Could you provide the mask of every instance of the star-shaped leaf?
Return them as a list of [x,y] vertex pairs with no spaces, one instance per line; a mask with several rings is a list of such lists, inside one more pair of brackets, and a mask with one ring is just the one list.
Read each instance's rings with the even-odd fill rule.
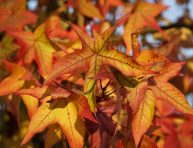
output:
[[28,142],[35,134],[43,131],[47,127],[53,124],[57,123],[59,124],[69,143],[70,147],[74,148],[77,147],[82,147],[84,143],[85,129],[85,127],[83,121],[79,115],[79,110],[78,110],[76,102],[79,99],[71,97],[73,98],[65,98],[56,100],[48,103],[49,98],[47,98],[48,100],[45,99],[41,106],[38,109],[35,115],[33,116],[29,125],[27,133],[25,137],[22,142],[22,144],[24,144]]
[[155,17],[161,13],[162,11],[166,9],[166,8],[164,5],[160,4],[155,4],[139,1],[141,2],[137,2],[135,6],[133,7],[133,11],[130,16],[128,21],[125,27],[124,33],[123,37],[126,45],[126,51],[129,55],[129,53],[132,49],[132,42],[131,35],[137,31],[137,30],[147,26],[157,30],[161,31],[161,30],[154,17]]
[[52,54],[54,51],[54,49],[47,38],[45,32],[45,27],[46,27],[45,23],[44,23],[37,28],[34,33],[22,31],[18,31],[12,32],[14,31],[9,31],[9,34],[16,38],[16,39],[21,47],[20,53],[18,54],[23,57],[24,61],[24,63],[29,64],[34,60],[37,62],[40,74],[45,78],[48,74],[50,71],[52,67]]
[[76,31],[82,42],[82,50],[76,51],[61,58],[54,66],[52,71],[48,77],[45,83],[46,84],[47,84],[57,77],[63,74],[70,73],[72,73],[78,70],[80,71],[82,69],[87,70],[85,83],[84,88],[85,95],[87,98],[92,111],[96,110],[95,109],[95,101],[94,97],[96,80],[95,77],[96,75],[99,71],[102,65],[107,65],[115,67],[117,69],[125,75],[130,76],[142,76],[149,73],[153,73],[146,68],[141,66],[135,62],[132,58],[125,54],[114,49],[109,49],[109,45],[111,36],[114,32],[115,26],[110,28],[105,31],[100,35],[96,32],[93,32],[94,36],[94,40],[90,36],[80,35],[80,30],[77,30],[75,26],[74,25],[74,30]]
[[8,0],[7,4],[6,2],[4,2],[0,3],[0,32],[3,31],[15,30],[22,29],[25,25],[30,24],[35,24],[36,22],[37,16],[31,12],[26,10],[25,8],[26,4],[26,1],[24,0],[14,0],[10,1]]
[[[193,114],[193,110],[186,99],[183,93],[178,90],[178,89],[168,82],[168,80],[177,75],[181,69],[184,64],[182,61],[182,63],[178,63],[166,62],[164,68],[163,66],[159,73],[153,77],[148,78],[148,81],[143,80],[145,81],[139,82],[139,84],[128,94],[127,98],[132,109],[134,113],[134,118],[132,124],[132,128],[135,141],[135,144],[138,145],[140,141],[140,140],[147,130],[149,128],[153,118],[154,112],[155,101],[158,99],[167,102],[173,106],[177,110],[180,112],[184,113]],[[153,58],[152,61],[154,61]]]

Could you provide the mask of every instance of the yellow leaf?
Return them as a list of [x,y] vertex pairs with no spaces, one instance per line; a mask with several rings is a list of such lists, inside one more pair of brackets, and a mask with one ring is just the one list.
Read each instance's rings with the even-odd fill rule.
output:
[[110,38],[114,31],[115,27],[111,27],[106,30],[100,35],[96,32],[94,32],[94,41],[90,36],[86,36],[86,40],[79,34],[75,26],[71,25],[77,33],[80,38],[82,42],[82,50],[76,51],[63,57],[54,65],[53,69],[45,82],[45,84],[47,84],[57,77],[63,74],[68,74],[85,69],[87,70],[86,77],[86,82],[84,88],[84,92],[87,98],[92,111],[94,111],[95,98],[93,98],[94,96],[96,80],[96,75],[102,66],[105,64],[112,66],[116,68],[125,75],[130,76],[143,76],[147,74],[151,74],[155,72],[150,71],[145,67],[143,67],[136,63],[132,58],[127,55],[123,53],[113,49],[111,51],[108,47],[110,42]]
[[148,84],[147,86],[147,82],[142,82],[140,83],[128,94],[126,98],[127,98],[127,100],[129,103],[130,107],[131,107],[133,112],[136,113],[138,111],[141,101],[144,99],[146,90],[147,90]]
[[145,94],[145,96],[142,102],[141,103],[138,111],[134,117],[133,121],[132,122],[132,129],[135,142],[136,145],[138,145],[142,137],[150,126],[152,122],[154,114],[155,98],[155,97],[151,91],[149,90],[147,90]]
[[68,99],[64,98],[65,99],[61,99],[53,101],[53,103],[49,103],[45,102],[41,105],[36,113],[32,118],[28,128],[28,131],[24,139],[23,138],[22,144],[26,143],[37,133],[44,131],[46,127],[55,123],[57,123],[61,126],[62,130],[66,137],[69,143],[70,147],[74,148],[78,147],[82,147],[84,142],[85,130],[84,124],[82,120],[78,115],[78,112],[77,107],[71,99],[69,97]]
[[102,19],[103,19],[102,15],[101,15],[99,10],[98,9],[93,3],[92,5],[92,2],[85,0],[77,0],[78,9],[80,12],[81,13],[86,16],[89,17],[94,18],[92,17],[96,17],[101,20]]
[[6,95],[11,94],[19,90],[23,85],[25,81],[21,79],[25,73],[26,72],[25,68],[18,65],[16,65],[16,66],[13,70],[11,75],[6,78],[2,81],[0,83],[0,96],[2,96]]
[[161,83],[161,82],[159,83],[157,82],[156,86],[154,86],[152,87],[154,94],[158,100],[159,99],[160,99],[169,103],[173,106],[179,111],[183,113],[186,113],[193,114],[193,110],[186,99],[183,93],[181,92],[175,87],[172,84],[168,83]]
[[34,34],[35,40],[36,54],[36,58],[35,58],[39,66],[39,70],[42,75],[42,77],[43,75],[45,79],[46,78],[50,71],[52,67],[52,54],[54,51],[54,49],[47,38],[45,32],[45,26],[46,28],[45,24],[40,25],[35,31]]
[[23,101],[27,109],[28,114],[31,119],[36,112],[38,108],[38,99],[32,96],[28,95],[21,95]]
[[131,35],[131,34],[136,32],[137,30],[142,28],[146,26],[153,28],[157,30],[161,31],[160,27],[159,26],[155,20],[154,17],[158,15],[164,10],[167,8],[161,4],[153,4],[145,2],[138,2],[135,7],[136,7],[134,11],[129,18],[128,22],[127,23],[125,28],[123,37],[126,44],[127,52],[128,53],[132,50]]
[[58,142],[62,139],[62,131],[60,126],[56,124],[51,126],[50,126],[47,131],[46,135],[45,144],[45,148],[51,148]]

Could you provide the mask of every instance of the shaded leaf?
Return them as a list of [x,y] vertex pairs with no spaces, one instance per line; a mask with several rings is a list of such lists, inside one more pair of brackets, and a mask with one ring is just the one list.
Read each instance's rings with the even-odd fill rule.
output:
[[38,109],[38,105],[39,103],[38,99],[32,96],[28,95],[21,95],[23,101],[27,109],[28,114],[30,118],[32,118],[34,114],[35,114]]
[[78,115],[77,107],[76,106],[72,101],[73,100],[67,99],[63,99],[57,100],[52,103],[48,103],[44,102],[39,108],[35,115],[32,118],[28,128],[28,131],[25,137],[22,142],[22,144],[24,144],[28,142],[35,134],[43,131],[46,127],[55,123],[57,123],[61,126],[62,130],[66,137],[69,143],[72,148],[78,147],[82,147],[83,145],[85,132],[85,128],[82,120]]
[[138,145],[140,141],[140,140],[144,134],[150,126],[152,122],[154,114],[155,98],[153,94],[150,90],[147,90],[145,94],[145,96],[140,106],[138,111],[134,117],[133,121],[132,122],[132,127],[133,135],[135,140],[135,144]]
[[25,68],[18,65],[16,65],[16,66],[13,70],[10,76],[7,77],[0,82],[0,96],[8,95],[14,93],[20,89],[21,89],[21,88],[23,85],[25,81],[23,80],[22,79],[22,78],[24,75],[26,71]]
[[0,32],[3,31],[21,29],[26,25],[29,24],[35,24],[36,22],[37,16],[31,12],[26,10],[25,7],[26,1],[24,0],[13,0],[7,8],[6,6],[8,5],[3,5],[3,3],[0,4]]
[[169,103],[173,105],[177,110],[181,112],[186,113],[192,114],[193,112],[193,110],[186,99],[183,93],[181,92],[175,87],[171,84],[167,83],[159,83],[157,84],[155,85],[157,86],[152,87],[152,89],[156,98],[160,99]]
[[31,32],[17,31],[15,32],[9,31],[9,34],[13,36],[17,39],[19,45],[21,45],[23,51],[20,52],[25,56],[24,58],[24,62],[28,64],[31,64],[32,60],[34,60],[37,62],[39,69],[40,74],[45,78],[46,78],[52,67],[52,54],[54,51],[54,49],[47,38],[45,32],[45,24],[41,24],[35,31],[33,35]]
[[129,19],[125,27],[124,33],[123,37],[126,45],[127,50],[126,51],[128,55],[131,50],[132,50],[132,47],[131,34],[136,32],[137,30],[142,28],[146,26],[150,27],[157,30],[161,31],[160,27],[159,26],[154,18],[155,17],[161,13],[162,11],[166,9],[166,8],[164,5],[160,4],[155,4],[144,2],[140,2],[135,5],[137,6],[134,6],[134,11],[129,18]]
[[41,99],[48,97],[46,96],[50,96],[53,98],[51,99],[65,98],[69,96],[70,94],[71,93],[66,90],[60,87],[55,86],[53,85],[49,85],[51,86],[38,87],[27,89],[23,89],[18,92],[18,94],[30,95],[36,98]]
[[89,17],[93,18],[94,17],[98,17],[96,18],[101,19],[103,18],[101,14],[100,13],[100,12],[96,6],[90,1],[84,0],[76,0],[78,8],[78,9],[80,12],[81,13],[86,16]]

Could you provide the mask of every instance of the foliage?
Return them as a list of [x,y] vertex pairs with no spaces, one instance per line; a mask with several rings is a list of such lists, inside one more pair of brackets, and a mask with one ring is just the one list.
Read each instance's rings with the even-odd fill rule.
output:
[[[56,146],[67,147],[141,147],[193,147],[192,132],[193,115],[193,110],[184,96],[192,91],[192,61],[186,58],[180,58],[180,47],[190,43],[191,30],[187,28],[163,27],[157,22],[161,20],[161,13],[168,8],[161,3],[152,3],[138,0],[134,3],[117,0],[106,0],[92,1],[82,0],[54,1],[40,0],[37,9],[33,12],[26,8],[27,0],[0,0],[0,31],[1,35],[0,52],[0,85],[1,113],[5,120],[1,119],[2,123],[11,122],[15,125],[14,132],[6,131],[1,131],[0,145],[8,147],[12,144],[17,146],[24,145],[52,147]],[[145,37],[150,32],[155,39],[161,44],[156,46],[147,41]],[[118,30],[122,27],[123,33]],[[142,38],[141,43],[138,38]]]

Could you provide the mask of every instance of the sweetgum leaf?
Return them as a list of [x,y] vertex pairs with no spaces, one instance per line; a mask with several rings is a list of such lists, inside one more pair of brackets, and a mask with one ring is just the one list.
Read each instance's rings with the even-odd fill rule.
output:
[[110,38],[114,32],[115,26],[105,30],[100,36],[99,34],[95,32],[94,35],[94,40],[89,37],[90,36],[82,38],[81,36],[75,28],[73,29],[76,31],[82,42],[82,50],[73,52],[73,53],[67,55],[62,58],[54,65],[53,69],[45,82],[46,85],[62,74],[72,73],[78,70],[85,69],[88,67],[88,71],[86,73],[86,82],[84,87],[84,91],[87,98],[92,111],[94,111],[95,106],[94,89],[96,82],[94,79],[96,75],[100,70],[102,64],[106,64],[114,67],[120,71],[122,73],[127,76],[132,76],[143,75],[148,74],[153,72],[151,71],[150,71],[146,68],[141,66],[135,62],[132,58],[123,53],[113,49],[112,50],[108,49],[109,41],[110,43]]
[[161,31],[161,30],[154,17],[155,17],[158,15],[168,7],[163,6],[165,5],[159,4],[155,4],[144,2],[141,2],[137,3],[134,9],[134,11],[129,18],[129,19],[125,27],[124,33],[123,37],[126,45],[126,51],[129,55],[129,53],[132,49],[132,43],[131,36],[133,32],[134,34],[137,30],[142,28],[146,26],[150,27],[157,30]]
[[179,91],[176,87],[169,83],[157,83],[153,88],[154,95],[155,95],[157,99],[160,99],[169,103],[173,106],[179,111],[183,113],[193,114],[193,110],[191,106],[190,106],[183,93]]
[[61,127],[57,124],[53,124],[55,125],[50,126],[47,131],[46,134],[45,143],[45,147],[47,148],[52,147],[58,142],[61,140],[62,140],[62,131]]
[[0,82],[0,96],[8,95],[16,92],[20,89],[21,89],[25,81],[26,80],[22,80],[22,78],[26,72],[25,68],[21,66],[17,65],[16,66],[13,70],[10,76],[7,77]]
[[38,99],[32,96],[28,95],[21,95],[23,101],[27,109],[28,114],[30,118],[32,118],[34,114],[35,114],[38,109],[39,102]]
[[68,99],[64,98],[64,99],[55,100],[54,102],[50,103],[44,102],[38,109],[38,110],[34,116],[33,116],[29,125],[27,133],[25,137],[22,142],[22,144],[24,144],[28,142],[35,134],[43,131],[47,127],[55,123],[59,124],[68,141],[70,146],[73,148],[78,147],[82,147],[84,142],[85,131],[85,127],[83,122],[81,118],[78,115],[78,111],[75,103],[69,98]]
[[9,34],[16,38],[16,39],[21,47],[21,56],[24,56],[24,63],[29,64],[34,60],[37,62],[39,71],[41,75],[45,78],[46,78],[52,67],[52,55],[55,50],[54,49],[50,43],[45,33],[46,26],[44,22],[43,24],[38,27],[35,31],[34,33],[22,31],[9,31]]
[[37,16],[31,12],[25,9],[26,1],[24,0],[14,0],[9,3],[5,4],[4,2],[2,3],[0,3],[0,32],[2,31],[19,30],[17,29],[21,30],[25,25],[30,24],[35,24],[37,19]]
[[102,19],[103,17],[100,13],[99,9],[91,2],[86,0],[76,0],[76,1],[78,8],[78,9],[80,12],[81,13],[86,16],[89,17],[93,18],[96,17],[99,19]]
[[147,90],[145,94],[145,96],[142,102],[141,103],[138,111],[134,117],[133,121],[132,122],[132,127],[133,135],[135,140],[135,144],[138,145],[140,141],[140,140],[144,134],[150,126],[152,122],[154,114],[155,98],[153,94],[150,90]]

